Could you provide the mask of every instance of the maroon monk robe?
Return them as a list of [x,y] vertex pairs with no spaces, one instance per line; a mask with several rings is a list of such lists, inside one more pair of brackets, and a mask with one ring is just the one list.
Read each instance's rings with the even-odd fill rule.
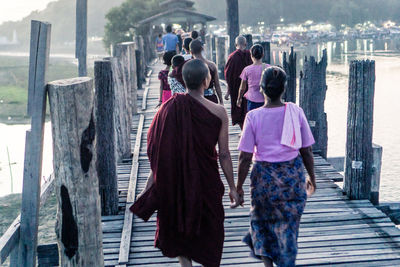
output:
[[227,63],[225,67],[225,78],[228,85],[230,91],[231,103],[231,108],[232,124],[243,124],[247,111],[247,102],[244,97],[240,108],[236,106],[240,86],[241,82],[240,76],[242,72],[245,67],[252,64],[251,55],[248,50],[243,50],[238,49],[229,55]]
[[155,246],[160,249],[165,256],[170,257],[184,256],[208,267],[219,266],[222,253],[224,237],[224,212],[222,201],[224,187],[220,178],[217,160],[218,156],[215,147],[217,143],[222,123],[220,119],[188,94],[176,94],[170,100],[163,104],[153,120],[148,133],[148,155],[154,178],[154,185],[139,198],[131,208],[132,213],[147,221],[157,209],[157,227],[155,241]]

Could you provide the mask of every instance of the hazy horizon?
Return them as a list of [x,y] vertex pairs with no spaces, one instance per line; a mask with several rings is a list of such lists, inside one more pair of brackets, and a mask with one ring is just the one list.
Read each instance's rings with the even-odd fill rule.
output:
[[32,11],[41,10],[45,9],[48,3],[58,0],[14,0],[12,1],[4,1],[0,10],[0,24],[7,21],[18,21],[29,15]]

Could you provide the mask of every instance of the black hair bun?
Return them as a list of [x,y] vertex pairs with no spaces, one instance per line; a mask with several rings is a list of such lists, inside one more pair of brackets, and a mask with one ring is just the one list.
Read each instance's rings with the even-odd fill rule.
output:
[[256,44],[251,47],[251,53],[254,58],[258,60],[262,58],[264,54],[264,49],[260,44]]
[[260,83],[260,87],[262,88],[264,93],[272,100],[276,100],[277,99],[281,96],[284,91],[285,85],[287,78],[287,76],[285,72],[282,68],[276,66],[272,66],[263,71],[263,72]]

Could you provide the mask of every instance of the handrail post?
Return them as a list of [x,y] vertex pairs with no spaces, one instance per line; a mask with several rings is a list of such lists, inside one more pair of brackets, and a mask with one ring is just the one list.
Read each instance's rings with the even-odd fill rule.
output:
[[43,147],[44,128],[46,108],[46,73],[48,64],[50,45],[51,25],[40,21],[31,21],[31,38],[29,68],[28,108],[28,115],[32,117],[31,126],[31,130],[26,132],[26,137],[24,167],[24,174],[22,195],[20,235],[18,259],[18,266],[32,267],[36,265],[36,255],[40,200],[40,188],[42,169]]
[[[375,84],[375,62],[370,60],[364,61],[353,60],[350,65],[349,82],[349,94],[348,105],[347,128],[346,154],[345,165],[345,177],[344,190],[350,199],[369,199],[371,191],[371,179],[373,171],[373,148],[372,144],[373,122],[373,111]],[[375,186],[374,191],[378,188]]]
[[104,266],[102,239],[101,214],[98,179],[95,164],[96,160],[95,145],[95,135],[94,112],[93,80],[87,76],[78,78],[51,82],[48,87],[53,141],[53,160],[56,192],[58,207],[56,229],[61,266]]

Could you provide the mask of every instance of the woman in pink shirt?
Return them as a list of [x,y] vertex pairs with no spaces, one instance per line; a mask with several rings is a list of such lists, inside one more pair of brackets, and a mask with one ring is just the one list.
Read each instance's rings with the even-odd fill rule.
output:
[[[292,103],[282,103],[281,96],[284,91],[286,76],[285,72],[279,67],[270,67],[263,72],[260,85],[265,97],[265,103],[262,108],[255,109],[247,113],[241,138],[238,149],[240,149],[237,191],[243,197],[243,185],[249,171],[253,155],[255,159],[251,174],[251,210],[250,215],[251,219],[250,230],[243,240],[250,248],[253,256],[263,260],[265,266],[272,266],[273,261],[277,266],[294,266],[297,254],[297,240],[300,220],[305,207],[307,196],[314,194],[316,187],[313,156],[311,147],[315,142],[303,110],[299,107]],[[303,162],[310,177],[306,179],[303,168]]]
[[241,85],[239,91],[239,96],[237,101],[237,105],[239,108],[242,104],[242,100],[243,94],[247,101],[247,110],[249,111],[260,107],[264,105],[264,97],[260,90],[260,81],[263,70],[270,65],[262,63],[262,59],[264,54],[264,50],[262,46],[258,44],[251,46],[251,56],[253,64],[248,66],[244,68],[240,77],[242,80]]

